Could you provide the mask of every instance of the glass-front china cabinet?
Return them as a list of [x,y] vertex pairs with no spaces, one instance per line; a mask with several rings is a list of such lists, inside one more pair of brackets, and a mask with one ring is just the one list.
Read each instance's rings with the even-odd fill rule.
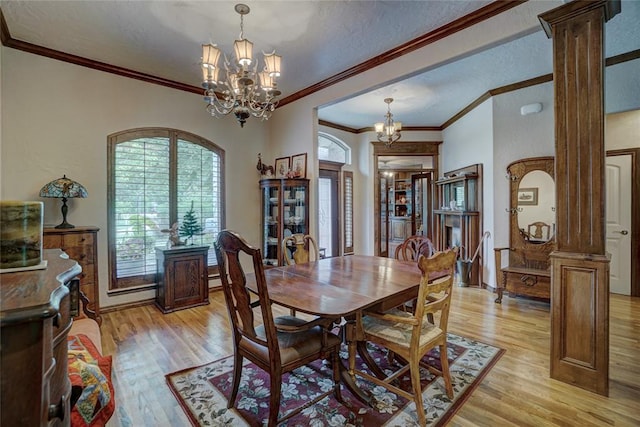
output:
[[263,265],[268,266],[276,266],[283,265],[284,261],[281,242],[284,238],[296,233],[309,234],[309,179],[264,179],[260,181],[262,214],[262,247]]

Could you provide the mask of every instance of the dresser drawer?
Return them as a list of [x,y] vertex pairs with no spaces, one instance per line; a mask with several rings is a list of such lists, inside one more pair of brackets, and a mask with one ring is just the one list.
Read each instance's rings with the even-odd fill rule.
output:
[[96,313],[96,321],[100,322],[99,309],[99,294],[97,248],[97,236],[98,228],[89,226],[78,226],[71,229],[58,229],[51,227],[45,227],[43,231],[43,246],[49,248],[60,248],[67,254],[69,258],[77,262],[82,267],[82,272],[77,276],[80,281],[80,289],[85,296],[89,299],[88,307]]
[[508,271],[506,279],[506,290],[511,293],[521,295],[547,299],[550,299],[550,278],[547,276],[540,276],[532,274],[528,274],[509,272]]
[[69,256],[72,259],[82,264],[83,266],[88,263],[93,263],[94,259],[93,246],[88,247],[84,246],[70,246],[65,244],[62,248]]
[[48,235],[45,234],[43,241],[43,248],[46,249],[51,249],[62,248],[63,246],[63,235],[50,234]]

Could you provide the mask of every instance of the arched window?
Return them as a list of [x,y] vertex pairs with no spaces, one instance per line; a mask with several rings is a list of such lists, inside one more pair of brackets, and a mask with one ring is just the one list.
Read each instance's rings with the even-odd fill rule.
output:
[[319,132],[318,137],[318,159],[323,160],[346,164],[351,164],[351,152],[349,147],[343,142],[327,133]]
[[210,246],[208,260],[210,274],[217,271],[213,242],[219,232],[224,226],[224,150],[204,138],[178,130],[162,128],[146,128],[120,132],[109,136],[108,148],[108,240],[111,290],[135,287],[155,283],[156,263],[155,247],[166,247],[169,235],[167,231],[176,222],[182,224],[186,213],[193,209],[197,222],[203,227],[202,234],[193,237],[193,244]]

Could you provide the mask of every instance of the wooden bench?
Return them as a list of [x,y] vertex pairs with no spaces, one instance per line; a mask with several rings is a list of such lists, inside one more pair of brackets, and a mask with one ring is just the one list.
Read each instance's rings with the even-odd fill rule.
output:
[[[497,292],[498,296],[494,302],[501,303],[503,294],[505,290],[511,295],[520,295],[538,298],[550,301],[550,297],[551,293],[550,284],[551,275],[549,262],[547,257],[540,259],[529,259],[525,256],[531,254],[511,248],[494,248],[496,270]],[[510,265],[502,268],[502,251],[509,250]],[[502,277],[499,276],[501,272]]]

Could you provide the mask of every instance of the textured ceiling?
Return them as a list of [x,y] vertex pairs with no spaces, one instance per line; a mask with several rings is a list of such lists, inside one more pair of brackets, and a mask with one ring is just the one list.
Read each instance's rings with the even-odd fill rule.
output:
[[[60,1],[24,1],[2,0],[0,4],[12,38],[48,48],[199,87],[201,75],[199,65],[202,43],[215,42],[228,54],[234,39],[239,35],[239,17],[234,10],[235,1]],[[424,1],[248,1],[252,13],[245,17],[245,37],[254,42],[254,52],[269,52],[274,49],[283,56],[283,75],[278,86],[285,97],[341,72],[487,5],[490,0]],[[319,118],[354,128],[366,127],[381,119],[386,110],[383,98],[390,96],[396,98],[391,109],[397,119],[410,126],[439,126],[487,90],[551,72],[551,42],[540,31],[423,73],[319,110]],[[607,24],[607,57],[640,48],[640,1],[623,0],[622,12]]]

